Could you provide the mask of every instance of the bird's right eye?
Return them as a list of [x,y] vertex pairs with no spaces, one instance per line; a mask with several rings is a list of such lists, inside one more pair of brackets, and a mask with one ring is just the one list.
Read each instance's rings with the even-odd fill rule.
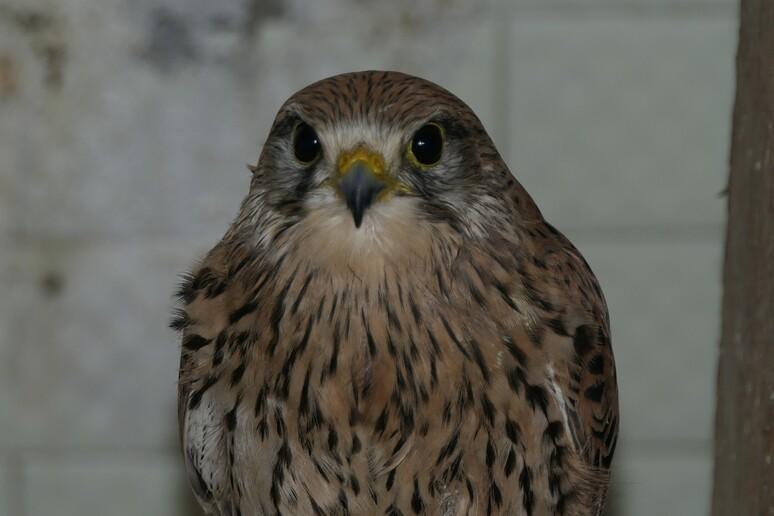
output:
[[307,124],[302,122],[297,125],[294,131],[293,147],[295,158],[304,165],[309,165],[315,161],[321,154],[321,145],[318,137],[315,131]]
[[433,166],[441,159],[443,150],[444,140],[444,133],[442,127],[435,123],[428,123],[420,128],[414,135],[408,149],[409,158],[423,169]]

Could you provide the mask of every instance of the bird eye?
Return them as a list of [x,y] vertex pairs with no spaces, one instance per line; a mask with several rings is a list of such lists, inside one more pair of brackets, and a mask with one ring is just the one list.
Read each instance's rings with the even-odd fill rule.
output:
[[414,135],[409,148],[409,154],[420,166],[431,166],[437,163],[441,158],[444,140],[444,136],[442,128],[438,125],[434,123],[423,125]]
[[295,127],[293,144],[294,155],[298,161],[305,165],[309,165],[317,159],[321,152],[321,145],[318,137],[315,131],[306,123],[300,123]]

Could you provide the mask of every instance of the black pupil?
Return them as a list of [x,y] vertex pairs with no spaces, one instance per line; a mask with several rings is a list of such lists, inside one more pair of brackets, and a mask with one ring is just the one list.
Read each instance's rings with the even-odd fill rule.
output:
[[314,130],[308,124],[300,124],[296,129],[294,141],[294,153],[296,158],[302,162],[307,163],[315,160],[320,152],[320,142]]
[[418,162],[424,165],[431,165],[439,161],[441,157],[443,145],[443,139],[440,128],[436,125],[432,124],[428,124],[420,128],[415,134],[412,140],[411,149]]

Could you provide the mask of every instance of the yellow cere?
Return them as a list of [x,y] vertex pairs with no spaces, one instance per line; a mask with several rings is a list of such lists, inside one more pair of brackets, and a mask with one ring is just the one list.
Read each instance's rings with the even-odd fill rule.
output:
[[380,179],[384,178],[385,163],[383,158],[380,153],[372,152],[362,147],[358,147],[350,151],[345,151],[341,153],[338,163],[338,171],[342,177],[356,162],[364,162],[376,177]]
[[363,147],[358,147],[350,151],[344,151],[339,156],[337,169],[338,177],[343,177],[352,167],[356,162],[363,162],[373,175],[376,178],[384,182],[386,186],[378,195],[377,200],[384,200],[396,192],[408,193],[412,189],[406,184],[399,181],[387,172],[384,158],[380,153],[372,151]]

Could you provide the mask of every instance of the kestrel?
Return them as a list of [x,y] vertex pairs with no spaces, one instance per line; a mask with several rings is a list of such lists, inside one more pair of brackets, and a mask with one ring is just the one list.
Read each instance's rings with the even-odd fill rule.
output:
[[185,279],[178,295],[183,306],[172,325],[183,332],[179,390],[179,426],[189,480],[201,505],[209,515],[558,515],[601,515],[604,505],[618,425],[617,389],[606,304],[596,279],[579,251],[545,220],[527,192],[511,174],[476,115],[462,101],[433,83],[396,72],[359,72],[327,78],[296,93],[279,109],[236,219],[221,240]]

